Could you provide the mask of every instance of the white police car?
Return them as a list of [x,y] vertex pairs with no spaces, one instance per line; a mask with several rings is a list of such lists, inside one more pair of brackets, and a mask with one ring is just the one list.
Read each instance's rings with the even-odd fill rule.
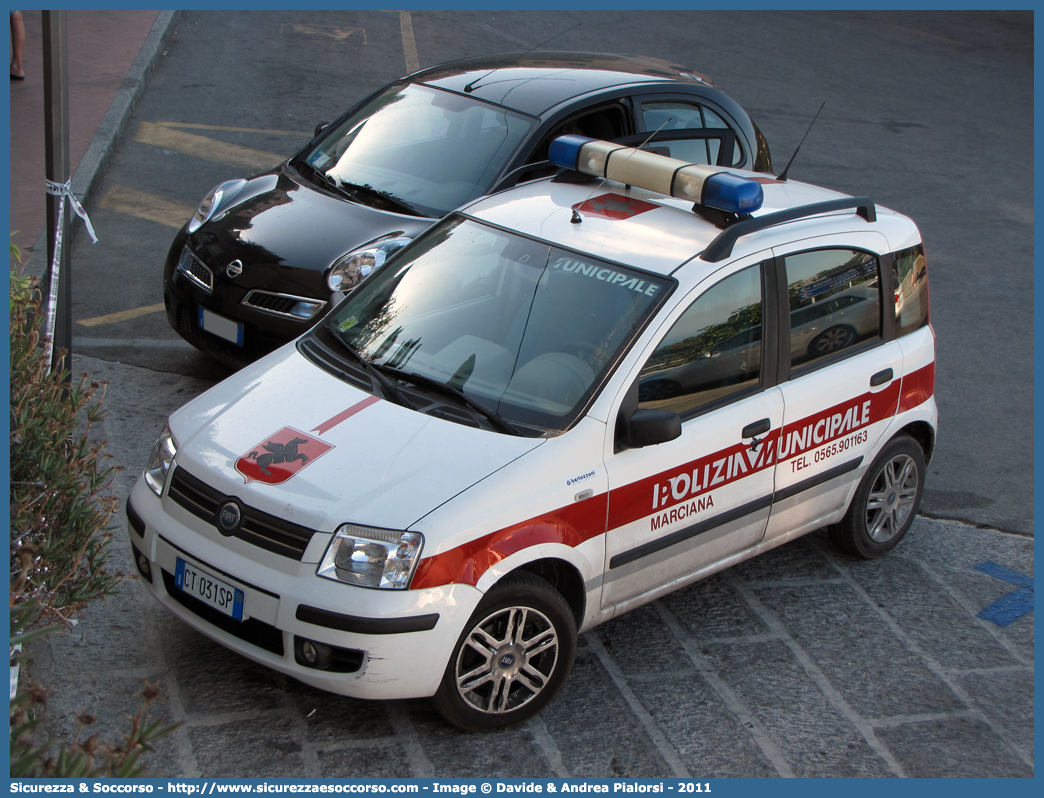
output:
[[474,202],[437,224],[376,271],[309,333],[223,382],[173,414],[127,506],[136,561],[150,592],[181,619],[233,650],[326,691],[373,699],[432,696],[447,720],[467,729],[501,728],[533,716],[560,690],[573,662],[578,632],[819,527],[831,525],[840,546],[855,555],[874,558],[897,545],[916,513],[935,439],[934,354],[922,241],[912,221],[865,199],[739,170],[697,166],[604,142],[567,135],[551,147],[562,174]]

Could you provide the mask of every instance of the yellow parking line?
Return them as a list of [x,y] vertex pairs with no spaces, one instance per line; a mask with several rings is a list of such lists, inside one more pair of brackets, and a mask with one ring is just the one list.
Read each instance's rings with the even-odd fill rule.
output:
[[99,207],[161,224],[178,229],[187,221],[194,211],[194,207],[171,201],[143,192],[120,186],[115,186],[107,191],[100,200]]
[[285,160],[285,156],[270,153],[176,130],[167,125],[141,122],[135,137],[136,141],[216,162],[236,165],[255,172],[267,171]]
[[209,130],[218,131],[277,135],[298,137],[311,139],[313,134],[303,131],[290,131],[270,129],[246,128],[210,125],[194,123],[183,123],[162,121],[157,124],[163,127],[186,129]]
[[90,327],[112,324],[163,311],[165,307],[163,303],[160,303],[131,310],[113,313],[89,319],[77,321],[79,325]]
[[405,59],[406,73],[411,74],[419,70],[419,62],[412,23],[412,14],[408,11],[399,11],[400,25]]
[[367,34],[364,28],[350,26],[345,28],[340,27],[292,23],[288,25],[286,24],[280,26],[280,35],[285,35],[286,33],[315,36],[325,39],[329,39],[339,43],[346,41],[355,34],[361,34],[362,44],[367,45]]

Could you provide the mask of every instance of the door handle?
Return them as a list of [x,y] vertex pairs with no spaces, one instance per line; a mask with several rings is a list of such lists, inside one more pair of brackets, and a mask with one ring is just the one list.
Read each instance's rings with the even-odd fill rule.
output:
[[893,379],[893,369],[888,368],[873,375],[870,380],[870,387],[876,387],[885,384]]
[[747,425],[743,429],[741,435],[742,439],[751,438],[769,431],[771,424],[770,419],[766,418]]

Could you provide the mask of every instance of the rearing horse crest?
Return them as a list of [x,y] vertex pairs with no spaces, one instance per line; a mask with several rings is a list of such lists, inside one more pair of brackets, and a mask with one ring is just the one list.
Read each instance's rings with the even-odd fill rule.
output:
[[298,445],[307,443],[307,439],[296,438],[285,444],[268,441],[261,446],[269,452],[259,455],[257,451],[252,451],[247,457],[256,461],[262,473],[271,475],[268,466],[279,463],[289,463],[301,459],[302,465],[307,463],[309,459],[304,453],[298,452]]
[[284,482],[334,446],[310,435],[288,427],[285,427],[249,450],[236,461],[235,468],[245,477],[247,482],[257,481],[275,485]]

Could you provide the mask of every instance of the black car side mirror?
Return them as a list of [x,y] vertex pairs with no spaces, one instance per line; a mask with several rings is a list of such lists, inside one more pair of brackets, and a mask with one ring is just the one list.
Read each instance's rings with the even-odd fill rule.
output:
[[627,422],[626,427],[626,436],[622,442],[626,448],[638,448],[663,443],[681,437],[681,420],[678,414],[670,411],[657,409],[643,408],[634,411]]
[[330,122],[319,122],[315,127],[313,135],[313,138],[317,137],[323,130],[329,126]]

